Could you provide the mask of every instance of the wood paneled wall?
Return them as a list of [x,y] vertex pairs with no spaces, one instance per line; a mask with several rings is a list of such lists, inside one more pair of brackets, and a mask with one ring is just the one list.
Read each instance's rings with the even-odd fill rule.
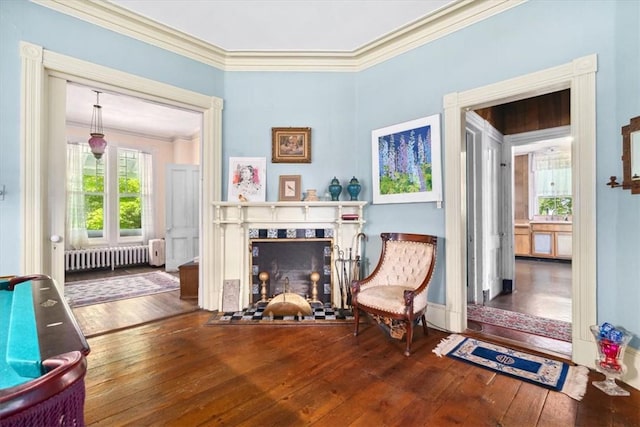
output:
[[508,135],[568,125],[570,124],[570,89],[513,102],[476,110],[474,111],[489,122],[504,135]]
[[528,155],[519,155],[514,157],[514,189],[513,193],[514,197],[514,220],[528,220],[529,216],[529,185],[528,181],[529,175],[529,166]]

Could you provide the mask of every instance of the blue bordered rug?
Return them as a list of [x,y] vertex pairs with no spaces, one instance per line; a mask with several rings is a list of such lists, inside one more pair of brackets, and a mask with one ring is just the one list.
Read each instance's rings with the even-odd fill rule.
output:
[[442,357],[443,355],[503,374],[565,394],[576,400],[581,400],[586,391],[589,371],[587,367],[581,366],[574,366],[558,361],[512,349],[496,344],[490,343],[456,334],[453,334],[441,341],[433,351],[437,355]]

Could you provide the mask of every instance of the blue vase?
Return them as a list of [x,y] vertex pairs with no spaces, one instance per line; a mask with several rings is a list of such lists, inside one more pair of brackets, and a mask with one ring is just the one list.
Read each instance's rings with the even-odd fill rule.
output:
[[331,183],[328,188],[328,190],[331,196],[331,200],[334,201],[338,201],[342,190],[342,186],[339,181],[336,177],[334,177],[331,182]]
[[357,180],[354,175],[350,181],[348,187],[347,185],[347,190],[350,195],[350,200],[354,201],[358,199],[358,195],[361,189],[361,185],[360,185],[358,180]]

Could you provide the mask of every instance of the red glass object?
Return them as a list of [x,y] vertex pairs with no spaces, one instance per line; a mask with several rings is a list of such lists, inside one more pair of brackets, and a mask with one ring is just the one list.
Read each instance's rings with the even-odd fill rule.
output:
[[603,339],[599,341],[600,350],[603,356],[599,363],[600,367],[611,369],[615,371],[621,371],[622,367],[619,361],[621,346],[613,341],[607,339]]

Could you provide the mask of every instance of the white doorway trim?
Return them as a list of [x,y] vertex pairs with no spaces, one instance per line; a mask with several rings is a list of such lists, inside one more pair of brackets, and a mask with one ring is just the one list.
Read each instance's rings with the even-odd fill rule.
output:
[[21,162],[21,258],[20,273],[50,273],[51,267],[47,260],[53,247],[49,239],[51,232],[64,236],[64,232],[47,229],[47,198],[46,183],[48,171],[45,155],[52,144],[61,143],[60,141],[49,141],[48,126],[48,92],[45,88],[48,76],[55,75],[82,83],[90,82],[121,93],[129,94],[170,105],[186,108],[203,113],[202,141],[201,148],[200,233],[200,283],[204,282],[201,277],[211,278],[209,287],[201,287],[199,294],[199,306],[208,309],[217,309],[218,286],[221,280],[214,280],[213,260],[214,256],[212,238],[213,233],[212,202],[220,200],[221,190],[222,99],[194,92],[45,50],[40,46],[21,41],[20,45],[21,65],[21,115],[20,122]]
[[572,168],[574,203],[573,230],[572,293],[573,304],[572,315],[573,330],[572,359],[579,364],[593,366],[593,339],[588,327],[596,323],[596,218],[595,149],[596,125],[595,74],[597,70],[597,58],[595,54],[576,59],[569,63],[512,79],[459,93],[451,93],[444,96],[445,161],[445,200],[447,211],[445,222],[446,258],[446,329],[459,333],[467,327],[466,304],[467,247],[466,230],[467,207],[465,133],[465,111],[514,101],[569,88],[571,92],[571,136],[576,143],[572,144]]

